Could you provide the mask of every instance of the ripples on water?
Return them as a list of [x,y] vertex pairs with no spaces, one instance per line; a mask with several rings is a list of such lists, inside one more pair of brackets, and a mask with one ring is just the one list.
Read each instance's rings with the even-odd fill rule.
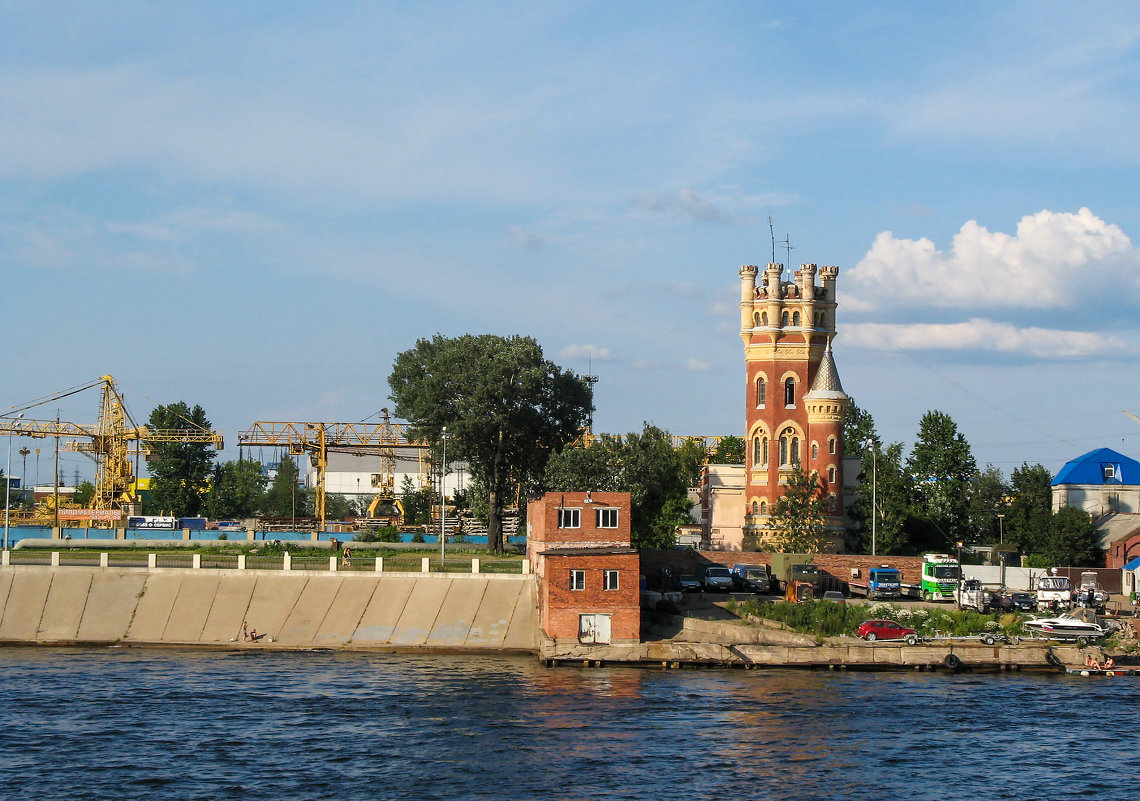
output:
[[1103,801],[1134,797],[1137,756],[1136,714],[1140,679],[1083,679],[1059,675],[859,673],[544,668],[531,658],[251,652],[233,653],[120,649],[0,649],[0,796],[6,799],[346,799],[815,799],[1049,799],[1078,793]]

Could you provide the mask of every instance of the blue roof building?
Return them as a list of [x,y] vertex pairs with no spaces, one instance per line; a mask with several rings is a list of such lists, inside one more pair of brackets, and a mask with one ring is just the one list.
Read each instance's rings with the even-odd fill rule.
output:
[[1140,462],[1125,456],[1109,448],[1101,448],[1087,453],[1068,462],[1064,465],[1052,482],[1053,487],[1066,484],[1075,485],[1131,485],[1140,486]]
[[1067,506],[1078,508],[1090,514],[1096,524],[1107,567],[1121,567],[1140,553],[1140,462],[1108,448],[1102,448],[1089,452],[1066,463],[1053,480],[1053,512]]

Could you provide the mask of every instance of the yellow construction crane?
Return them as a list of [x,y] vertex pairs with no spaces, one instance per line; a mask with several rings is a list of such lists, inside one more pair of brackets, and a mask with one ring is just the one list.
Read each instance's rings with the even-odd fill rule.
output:
[[239,447],[254,446],[284,447],[292,455],[309,454],[311,463],[316,470],[316,515],[322,529],[326,519],[326,475],[329,452],[337,452],[380,456],[381,472],[373,475],[372,484],[378,491],[369,509],[371,515],[380,500],[395,500],[395,463],[397,450],[415,450],[419,456],[421,476],[426,474],[430,444],[425,441],[407,439],[407,424],[392,423],[386,409],[382,410],[383,420],[378,423],[262,422],[256,422],[238,436]]
[[[95,490],[90,509],[115,510],[139,501],[135,493],[136,481],[129,456],[145,453],[148,443],[168,442],[209,444],[220,451],[224,446],[222,433],[208,430],[152,429],[135,424],[126,408],[123,398],[110,374],[98,379],[12,409],[7,416],[0,417],[0,434],[36,438],[57,437],[67,441],[62,449],[88,454],[96,461]],[[102,401],[97,424],[85,425],[66,421],[30,419],[11,415],[102,385]]]

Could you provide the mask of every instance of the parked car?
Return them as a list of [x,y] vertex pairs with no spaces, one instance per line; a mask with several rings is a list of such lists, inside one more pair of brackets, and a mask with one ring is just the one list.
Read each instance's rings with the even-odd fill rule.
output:
[[703,584],[706,591],[715,592],[730,592],[733,586],[732,574],[728,568],[716,566],[706,568],[704,573]]
[[916,643],[918,638],[917,631],[890,620],[867,620],[857,628],[857,636],[870,642],[878,640],[894,640],[901,639],[910,644]]
[[701,590],[702,584],[699,578],[692,574],[681,574],[678,579],[682,592],[696,592]]
[[1033,594],[1026,592],[1014,592],[1009,595],[1013,609],[1020,611],[1036,611],[1036,600]]
[[846,599],[841,591],[826,591],[823,593],[822,600],[829,601],[843,605],[846,605]]

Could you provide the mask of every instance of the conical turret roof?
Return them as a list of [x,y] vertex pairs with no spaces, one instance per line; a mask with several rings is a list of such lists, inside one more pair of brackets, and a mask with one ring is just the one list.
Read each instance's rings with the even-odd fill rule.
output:
[[849,397],[844,393],[832,353],[830,340],[829,338],[811,388],[804,399],[846,399]]

